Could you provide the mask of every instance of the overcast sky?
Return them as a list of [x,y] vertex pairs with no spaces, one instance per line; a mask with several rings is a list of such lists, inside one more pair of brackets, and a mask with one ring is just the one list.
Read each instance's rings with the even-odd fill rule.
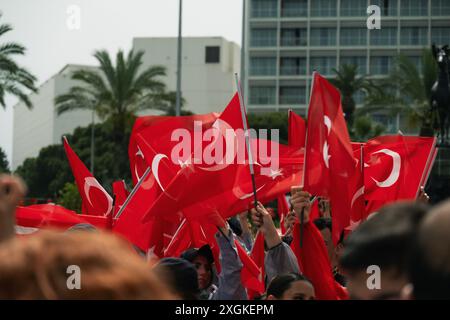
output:
[[[95,49],[106,49],[114,54],[120,48],[127,50],[131,49],[132,37],[178,36],[178,0],[8,0],[0,0],[0,9],[4,15],[0,18],[0,23],[9,23],[15,29],[0,38],[0,44],[6,41],[16,41],[28,48],[26,56],[17,60],[37,76],[39,85],[58,72],[67,64],[96,64],[92,54]],[[241,45],[242,0],[183,0],[183,36],[222,36]],[[5,113],[0,107],[0,145],[7,153],[10,161],[12,149],[12,106],[18,101],[10,96],[7,100],[8,107]],[[78,29],[70,18],[74,12],[72,8],[80,11],[80,24]]]

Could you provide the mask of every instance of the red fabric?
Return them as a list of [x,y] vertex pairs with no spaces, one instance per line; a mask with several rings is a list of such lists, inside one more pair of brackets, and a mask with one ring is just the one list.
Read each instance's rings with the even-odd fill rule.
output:
[[358,149],[354,147],[355,153],[354,151],[355,158],[357,162],[355,173],[353,177],[349,179],[349,184],[351,192],[351,201],[350,205],[351,209],[350,218],[350,225],[363,220],[366,218],[365,202],[365,198],[364,171],[364,150],[365,146],[361,143]]
[[287,201],[286,197],[283,193],[282,195],[278,196],[277,201],[278,210],[278,214],[280,221],[280,228],[283,235],[284,233],[285,235],[286,231],[284,224],[284,221],[289,212],[289,205]]
[[239,242],[240,241],[235,240],[235,243],[237,250],[238,255],[243,265],[241,272],[241,280],[244,287],[249,290],[254,291],[260,294],[264,293],[265,290],[264,285],[264,280],[263,276],[262,271],[251,257],[247,253],[246,251]]
[[113,212],[113,199],[93,176],[71,148],[68,143],[67,139],[64,136],[64,148],[71,167],[82,202],[83,213],[86,214],[100,216],[105,216]]
[[[147,162],[151,163],[155,154],[164,154],[170,158],[170,149],[178,143],[170,140],[173,130],[183,128],[193,133],[194,121],[201,121],[203,128],[209,128],[218,116],[215,112],[203,115],[181,116],[180,117],[170,116],[151,116],[139,117],[135,122],[130,138],[128,151],[130,162],[130,166],[133,183],[136,184],[138,180],[144,173],[148,166]],[[141,135],[143,139],[153,151],[150,155],[146,154],[140,147],[137,142],[137,135]]]
[[347,298],[344,293],[345,291],[333,278],[331,266],[328,256],[324,241],[319,231],[312,222],[304,223],[304,232],[303,247],[300,249],[300,224],[296,223],[294,227],[293,238],[291,245],[291,247],[297,258],[301,271],[312,283],[314,287],[316,298],[320,300],[337,300]]
[[[250,289],[252,288],[247,289],[248,296],[249,300],[252,300],[265,292],[265,280],[264,282],[265,276],[265,248],[264,243],[265,245],[264,236],[262,232],[258,232],[255,239],[250,255],[260,271],[260,276],[258,276],[258,289],[263,289],[263,291],[257,291]],[[259,286],[261,281],[264,287]],[[242,272],[241,275],[242,277]]]
[[124,180],[119,180],[121,181],[117,181],[113,182],[113,193],[115,198],[114,199],[114,214],[116,214],[127,198],[129,194],[128,189],[127,191],[126,186]]
[[303,118],[291,110],[289,110],[288,121],[288,144],[289,146],[301,148],[305,146],[306,128],[305,122]]
[[80,215],[75,212],[58,205],[50,204],[42,204],[40,205],[33,205],[25,207],[16,207],[16,224],[19,226],[31,228],[51,228],[62,229],[64,230],[80,223],[89,223],[98,228],[106,229],[107,223],[107,217],[97,216]]
[[370,140],[366,143],[364,151],[365,168],[364,177],[366,189],[365,194],[366,199],[373,200],[382,201],[386,203],[398,200],[412,200],[417,197],[420,187],[429,168],[428,164],[434,156],[436,138],[395,135],[378,137]]
[[[189,165],[182,168],[160,196],[151,209],[146,214],[144,221],[155,215],[171,215],[181,210],[186,217],[192,219],[199,218],[212,213],[218,213],[225,218],[246,210],[253,201],[252,186],[248,164],[238,164],[234,160],[232,164],[214,165],[197,164],[192,161]],[[298,184],[301,179],[301,174],[303,155],[300,151],[268,141],[252,139],[252,152],[255,153],[257,143],[268,145],[267,149],[271,151],[272,145],[279,150],[279,157],[273,157],[279,159],[279,170],[268,170],[267,164],[271,158],[269,154],[254,156],[258,163],[254,165],[258,199],[262,202],[275,199],[279,195],[290,191],[290,187],[294,184]],[[242,119],[238,98],[236,94],[214,125],[220,130],[229,128],[242,130]],[[200,157],[195,150],[190,159],[197,159]],[[238,146],[234,150],[245,146]],[[165,167],[160,167],[160,172]],[[229,146],[224,143],[226,149]]]
[[304,189],[312,194],[325,196],[330,198],[333,224],[332,236],[334,243],[337,243],[341,232],[350,223],[350,205],[351,197],[348,182],[349,178],[353,176],[356,168],[356,163],[354,158],[351,144],[342,110],[340,94],[328,81],[317,73],[314,73],[312,93],[308,113],[308,120],[305,159]]

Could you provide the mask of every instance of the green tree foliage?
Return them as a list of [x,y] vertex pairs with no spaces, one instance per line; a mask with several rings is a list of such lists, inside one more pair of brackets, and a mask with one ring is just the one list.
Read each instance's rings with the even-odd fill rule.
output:
[[385,130],[385,128],[380,124],[373,122],[370,117],[366,116],[361,116],[356,118],[353,124],[353,132],[351,137],[353,141],[364,142],[374,137],[382,135]]
[[[249,127],[254,129],[258,131],[260,129],[279,129],[279,138],[281,143],[287,143],[288,131],[288,112],[286,111],[284,112],[257,113],[252,113],[248,114],[248,119]],[[267,137],[270,139],[270,136]]]
[[75,183],[66,183],[61,191],[60,190],[59,197],[57,203],[62,206],[68,209],[72,210],[76,212],[81,212],[81,204],[82,202],[77,187]]
[[7,157],[5,152],[0,147],[0,173],[9,173],[9,167]]
[[[29,188],[28,196],[32,197],[43,198],[57,198],[60,194],[66,184],[75,182],[62,144],[44,147],[36,158],[27,158],[22,165],[17,168],[16,173],[23,177]],[[107,122],[95,125],[96,138],[95,155],[95,176],[107,191],[111,191],[113,181],[123,179],[130,181],[130,173],[127,150],[118,146],[111,138],[113,129],[110,123]],[[75,128],[73,135],[66,135],[70,145],[88,169],[90,166],[90,142],[91,126]],[[129,138],[129,128],[127,135]]]
[[[10,94],[18,98],[25,103],[28,108],[32,108],[32,103],[27,95],[27,91],[36,92],[35,82],[36,80],[35,76],[33,75],[24,68],[18,65],[16,61],[14,61],[14,57],[24,55],[26,50],[25,47],[15,42],[2,42],[0,45],[0,105],[4,108],[6,107],[5,100],[6,94]],[[0,24],[0,38],[13,29],[9,24]],[[1,11],[0,13],[0,19],[2,16]]]

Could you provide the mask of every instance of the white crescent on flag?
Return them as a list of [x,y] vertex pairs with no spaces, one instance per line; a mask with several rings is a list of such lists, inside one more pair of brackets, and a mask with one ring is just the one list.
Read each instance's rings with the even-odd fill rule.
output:
[[90,196],[90,189],[92,188],[96,188],[100,190],[105,196],[107,200],[108,204],[108,208],[104,215],[108,215],[111,212],[112,208],[112,199],[94,177],[86,177],[85,179],[84,188],[84,192],[88,201],[91,206],[93,206]]
[[389,149],[383,149],[373,153],[374,154],[382,153],[392,157],[393,163],[392,169],[390,174],[389,174],[388,178],[383,181],[378,181],[372,177],[372,179],[376,184],[379,187],[385,188],[390,187],[397,182],[398,179],[400,175],[401,165],[401,158],[399,154]]

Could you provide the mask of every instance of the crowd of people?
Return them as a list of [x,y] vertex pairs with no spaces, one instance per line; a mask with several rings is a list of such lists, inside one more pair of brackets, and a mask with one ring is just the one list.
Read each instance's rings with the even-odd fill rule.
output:
[[[208,245],[184,251],[180,256],[155,259],[148,255],[140,255],[131,244],[116,235],[87,226],[76,226],[64,231],[42,230],[26,237],[15,235],[15,209],[26,193],[26,187],[20,178],[4,174],[0,179],[0,299],[121,299],[248,300],[250,294],[241,281],[242,262],[239,257],[235,240],[250,252],[254,244],[255,232],[264,234],[264,271],[266,292],[250,298],[264,300],[361,299],[450,299],[450,201],[431,207],[422,201],[397,203],[382,208],[341,238],[337,244],[333,243],[331,235],[332,225],[329,213],[311,221],[311,195],[300,187],[292,186],[290,198],[291,211],[284,221],[286,232],[281,236],[268,210],[260,203],[254,208],[231,219],[217,231],[216,238],[220,251],[220,273],[216,267],[212,250]],[[81,272],[80,286],[74,289],[68,286],[68,266],[77,266]],[[303,245],[297,249],[300,227]]]

